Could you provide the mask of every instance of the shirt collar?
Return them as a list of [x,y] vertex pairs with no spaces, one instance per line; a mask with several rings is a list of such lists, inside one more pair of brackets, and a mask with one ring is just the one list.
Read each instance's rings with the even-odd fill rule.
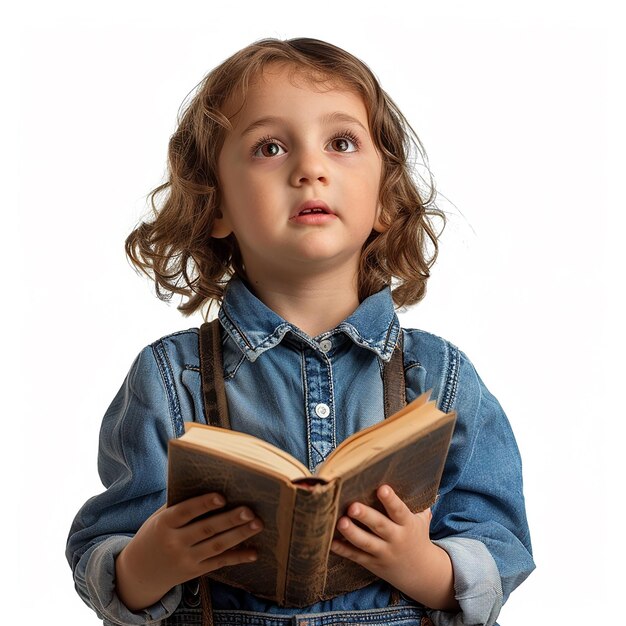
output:
[[253,362],[265,351],[279,344],[287,333],[292,333],[315,349],[319,349],[319,341],[337,332],[343,332],[356,344],[373,351],[385,361],[389,360],[397,341],[400,330],[400,325],[395,312],[390,289],[386,288],[365,299],[354,312],[334,329],[312,338],[297,327],[283,319],[257,298],[240,278],[234,277],[229,282],[219,314],[220,322],[226,331],[248,359]]

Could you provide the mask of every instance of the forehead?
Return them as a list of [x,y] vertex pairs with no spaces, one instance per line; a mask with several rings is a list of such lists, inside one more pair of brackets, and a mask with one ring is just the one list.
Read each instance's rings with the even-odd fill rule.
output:
[[224,113],[231,121],[234,127],[240,125],[248,117],[260,115],[279,115],[283,113],[303,113],[313,108],[322,109],[349,109],[353,116],[357,114],[366,122],[368,117],[366,104],[362,96],[356,89],[340,76],[334,76],[299,66],[274,63],[265,67],[250,78],[247,89],[240,88],[227,100],[223,108]]

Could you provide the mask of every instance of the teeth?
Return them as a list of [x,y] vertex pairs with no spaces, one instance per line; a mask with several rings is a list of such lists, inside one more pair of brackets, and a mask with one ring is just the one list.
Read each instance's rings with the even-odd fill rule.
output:
[[314,208],[312,209],[308,209],[301,211],[301,215],[313,213],[325,213],[325,211],[323,209],[319,208]]

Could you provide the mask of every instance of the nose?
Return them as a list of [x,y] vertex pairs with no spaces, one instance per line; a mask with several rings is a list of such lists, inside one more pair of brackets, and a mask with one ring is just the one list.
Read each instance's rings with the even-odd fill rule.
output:
[[320,153],[319,149],[302,147],[292,154],[293,158],[293,166],[290,175],[290,182],[293,186],[298,187],[308,184],[319,183],[326,185],[328,182],[328,172],[327,165],[325,161],[324,154]]

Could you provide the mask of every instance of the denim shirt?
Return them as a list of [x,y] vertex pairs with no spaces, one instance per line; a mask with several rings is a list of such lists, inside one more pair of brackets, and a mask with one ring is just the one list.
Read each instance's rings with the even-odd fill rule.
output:
[[[353,314],[333,329],[313,338],[275,314],[251,293],[242,281],[231,279],[219,316],[222,328],[224,377],[231,427],[271,442],[313,469],[346,437],[383,419],[382,364],[388,361],[402,332],[407,402],[429,389],[440,407],[457,411],[457,421],[431,522],[431,539],[450,554],[454,572],[455,594],[462,611],[457,615],[427,609],[403,596],[398,614],[390,615],[390,586],[381,580],[359,590],[301,609],[285,608],[226,585],[211,583],[215,623],[272,625],[300,623],[312,626],[317,615],[321,624],[333,624],[332,615],[342,616],[339,622],[396,623],[418,624],[427,613],[435,624],[494,624],[504,600],[534,569],[522,487],[521,460],[510,425],[497,400],[488,391],[465,354],[447,341],[421,330],[401,329],[388,288],[365,299]],[[197,328],[168,335],[142,350],[102,420],[97,468],[106,491],[88,500],[76,516],[69,535],[66,553],[79,595],[108,624],[166,624],[181,602],[183,585],[176,586],[155,605],[134,613],[125,607],[115,593],[114,560],[146,518],[165,503],[167,440],[182,435],[185,420],[206,423],[201,392]]]

